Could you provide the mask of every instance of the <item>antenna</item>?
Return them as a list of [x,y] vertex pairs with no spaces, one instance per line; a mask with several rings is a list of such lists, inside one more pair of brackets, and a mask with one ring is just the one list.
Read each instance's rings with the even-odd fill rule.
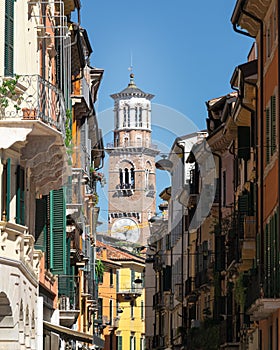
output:
[[133,55],[131,50],[130,55],[130,65],[128,69],[131,73],[133,69]]

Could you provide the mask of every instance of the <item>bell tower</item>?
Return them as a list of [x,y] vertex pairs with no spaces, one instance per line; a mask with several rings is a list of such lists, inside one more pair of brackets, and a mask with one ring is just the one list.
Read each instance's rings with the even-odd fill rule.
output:
[[114,143],[107,147],[107,152],[109,156],[108,212],[108,227],[110,235],[116,239],[137,245],[146,246],[149,233],[149,227],[148,222],[149,218],[155,214],[156,202],[156,190],[155,157],[159,152],[156,146],[152,144],[151,135],[151,101],[154,96],[141,90],[135,85],[134,78],[134,74],[130,74],[130,81],[127,87],[120,92],[111,95],[114,101]]

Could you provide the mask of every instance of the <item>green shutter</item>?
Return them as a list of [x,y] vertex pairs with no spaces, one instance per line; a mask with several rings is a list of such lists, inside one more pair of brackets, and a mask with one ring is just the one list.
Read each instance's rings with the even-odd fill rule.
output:
[[14,0],[5,0],[5,29],[4,58],[4,72],[5,76],[13,76],[14,74],[13,70],[14,52]]
[[266,112],[266,163],[268,164],[270,160],[271,149],[270,146],[270,111],[267,107]]
[[122,336],[117,336],[117,350],[122,350]]
[[45,196],[44,195],[42,199],[36,199],[36,203],[35,224],[35,248],[44,251],[46,251],[46,241],[47,221],[47,197]]
[[142,299],[141,304],[141,318],[143,321],[144,317],[144,302]]
[[6,184],[6,221],[9,221],[10,219],[10,211],[11,193],[11,159],[9,158],[7,159],[6,168],[6,180],[5,178]]
[[119,287],[119,270],[117,270],[116,273],[116,292],[118,293],[120,288]]
[[276,98],[275,96],[271,96],[271,154],[273,154],[276,150]]
[[26,224],[25,223],[25,196],[24,189],[25,191],[24,181],[25,175],[24,170],[22,167],[18,165],[17,168],[16,179],[17,177],[16,192],[16,223],[22,225]]
[[279,221],[279,207],[278,207],[276,212],[275,219],[275,241],[276,259],[276,269],[275,278],[276,290],[277,298],[279,298],[280,296],[280,280],[279,276],[280,272],[279,266],[280,262],[279,247],[279,227],[278,229]]
[[58,190],[54,190],[50,192],[50,256],[50,268],[53,274],[66,274],[66,215],[65,192],[63,188]]

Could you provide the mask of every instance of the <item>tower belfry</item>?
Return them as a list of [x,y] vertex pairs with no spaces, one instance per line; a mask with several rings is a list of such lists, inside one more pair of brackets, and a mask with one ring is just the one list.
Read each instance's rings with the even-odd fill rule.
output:
[[152,144],[151,133],[151,101],[155,95],[144,92],[136,86],[133,73],[131,73],[128,86],[120,92],[111,95],[114,101],[114,143],[107,150],[109,157],[109,175],[108,198],[109,215],[108,216],[108,227],[111,236],[119,240],[146,246],[149,233],[148,219],[155,214],[156,197],[155,157],[159,152],[156,146]]

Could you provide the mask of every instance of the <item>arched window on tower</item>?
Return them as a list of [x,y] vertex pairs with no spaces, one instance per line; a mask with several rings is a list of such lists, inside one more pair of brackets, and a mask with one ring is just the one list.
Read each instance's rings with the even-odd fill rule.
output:
[[123,176],[123,172],[122,169],[119,169],[119,175],[120,185],[121,189],[124,182]]
[[119,169],[119,173],[120,189],[124,191],[122,191],[123,194],[128,196],[133,194],[133,192],[131,190],[135,188],[135,175],[134,168],[133,166],[130,168],[126,167],[122,169],[122,168]]
[[124,106],[123,111],[123,127],[126,127],[127,119],[127,110],[126,106]]
[[120,112],[116,111],[116,128],[119,128],[119,113]]
[[123,122],[123,127],[130,127],[130,107],[129,105],[125,105],[123,109],[123,113],[124,117]]
[[137,135],[136,138],[136,145],[137,147],[141,147],[142,145],[142,139],[141,135]]
[[123,140],[123,146],[127,147],[128,145],[129,147],[129,137],[125,136]]
[[139,107],[138,109],[138,113],[139,127],[142,127],[142,107]]

